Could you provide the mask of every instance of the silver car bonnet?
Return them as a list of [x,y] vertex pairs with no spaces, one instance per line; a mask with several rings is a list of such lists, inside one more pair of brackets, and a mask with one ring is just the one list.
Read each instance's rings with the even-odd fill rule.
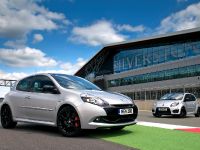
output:
[[179,102],[180,104],[181,100],[158,100],[156,104],[156,107],[170,107],[171,104],[175,102]]
[[133,102],[127,97],[121,94],[117,93],[112,93],[104,91],[96,90],[83,90],[82,93],[90,95],[96,97],[98,97],[106,101],[110,104],[112,105],[113,104],[133,104]]

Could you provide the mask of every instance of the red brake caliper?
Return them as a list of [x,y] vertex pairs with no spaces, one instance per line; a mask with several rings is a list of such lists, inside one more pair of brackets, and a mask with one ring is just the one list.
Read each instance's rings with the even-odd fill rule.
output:
[[77,115],[75,118],[75,127],[79,127],[79,117]]

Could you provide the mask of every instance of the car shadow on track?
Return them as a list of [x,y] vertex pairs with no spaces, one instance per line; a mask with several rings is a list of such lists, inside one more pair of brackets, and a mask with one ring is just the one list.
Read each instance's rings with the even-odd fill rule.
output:
[[[194,118],[196,117],[192,116],[181,117],[177,115],[170,116],[166,115],[167,116],[157,117],[158,118],[159,118],[163,119],[161,118],[166,119],[164,118],[171,119],[185,119],[190,118]],[[150,116],[153,118],[156,118],[152,116]]]
[[[12,129],[10,129],[8,130],[13,130],[17,132],[26,132],[26,134],[44,134],[49,136],[53,136],[62,137],[62,135],[61,135],[56,127],[42,125],[38,124],[21,123],[17,125],[16,128]],[[92,129],[90,130],[82,130],[81,134],[77,137],[83,138],[82,137],[86,138],[99,137],[107,138],[105,137],[113,137],[123,135],[130,134],[134,134],[131,131],[123,129],[118,131],[114,131],[109,129]],[[0,123],[0,125],[0,130],[2,127]]]
[[85,129],[84,134],[86,134],[92,137],[97,137],[106,138],[119,136],[133,134],[135,133],[129,130],[124,129],[116,131],[108,129],[96,129],[94,130],[86,130]]
[[23,123],[25,124],[19,124],[13,129],[12,130],[25,132],[30,134],[39,133],[50,135],[56,136],[60,136],[60,135],[57,128],[56,127],[48,126],[37,124],[29,124]]

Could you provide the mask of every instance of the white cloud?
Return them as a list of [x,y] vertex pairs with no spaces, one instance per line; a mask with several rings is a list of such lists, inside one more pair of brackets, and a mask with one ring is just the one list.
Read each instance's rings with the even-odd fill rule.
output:
[[24,47],[26,48],[16,49],[0,49],[0,63],[7,64],[5,65],[16,67],[23,67],[38,66],[43,67],[56,66],[57,64],[57,63],[54,59],[47,57],[45,53],[44,53],[40,50],[28,47]]
[[32,74],[41,73],[59,73],[72,75],[82,67],[82,66],[88,61],[82,58],[78,58],[74,64],[70,62],[62,63],[60,65],[58,69],[56,70],[57,69],[46,70],[42,70],[31,73],[19,72],[15,72],[7,73],[0,70],[0,79],[8,79],[17,80]]
[[0,37],[12,37],[16,38],[23,37],[29,32],[33,30],[51,30],[56,29],[59,27],[57,22],[61,23],[59,24],[64,24],[69,23],[69,22],[62,13],[58,13],[50,11],[47,9],[43,7],[38,5],[34,0],[1,0],[0,5]]
[[6,79],[17,80],[22,78],[28,76],[28,74],[23,72],[18,72],[6,73],[2,71],[0,71],[0,78],[2,79]]
[[81,67],[88,61],[82,58],[79,58],[77,59],[75,64],[70,63],[72,62],[67,62],[60,65],[60,68],[64,70],[66,74],[73,74],[81,68]]
[[125,24],[121,25],[117,25],[116,28],[120,31],[136,32],[142,32],[146,29],[145,28],[143,25],[133,26],[132,26],[128,24]]
[[34,34],[33,39],[33,43],[35,43],[43,41],[44,38],[43,37],[41,34]]
[[14,40],[10,40],[4,43],[4,46],[12,48],[22,48],[27,47],[25,45],[26,41],[26,37],[23,38]]
[[174,13],[167,17],[162,20],[160,25],[156,30],[158,34],[162,34],[164,33],[177,31],[194,28],[196,27],[200,27],[200,1],[199,3],[193,4],[189,6],[185,9],[178,12]]
[[70,62],[62,63],[60,64],[59,69],[55,70],[51,69],[53,70],[45,70],[37,71],[37,73],[60,73],[65,74],[72,75],[82,67],[82,66],[88,61],[82,58],[78,58],[74,64]]
[[89,26],[83,27],[74,27],[72,31],[72,37],[69,39],[77,43],[81,43],[90,45],[95,46],[107,44],[111,43],[124,41],[126,38],[125,36],[118,33],[117,32],[111,22],[104,20],[100,20],[102,21],[97,21],[97,22]]

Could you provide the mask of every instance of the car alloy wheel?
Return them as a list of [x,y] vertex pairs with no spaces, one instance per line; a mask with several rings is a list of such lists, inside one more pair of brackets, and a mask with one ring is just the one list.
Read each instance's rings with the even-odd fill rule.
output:
[[7,129],[12,128],[14,128],[16,126],[17,122],[14,122],[12,118],[12,113],[10,107],[8,105],[4,105],[2,108],[1,113],[1,121],[2,127]]
[[185,118],[187,114],[186,110],[183,108],[182,108],[180,113],[180,117]]
[[64,107],[59,111],[57,119],[57,125],[59,130],[62,134],[63,135],[69,137],[77,136],[80,133],[81,129],[80,119],[78,115],[78,114],[74,108],[70,106],[65,106],[67,107]]

